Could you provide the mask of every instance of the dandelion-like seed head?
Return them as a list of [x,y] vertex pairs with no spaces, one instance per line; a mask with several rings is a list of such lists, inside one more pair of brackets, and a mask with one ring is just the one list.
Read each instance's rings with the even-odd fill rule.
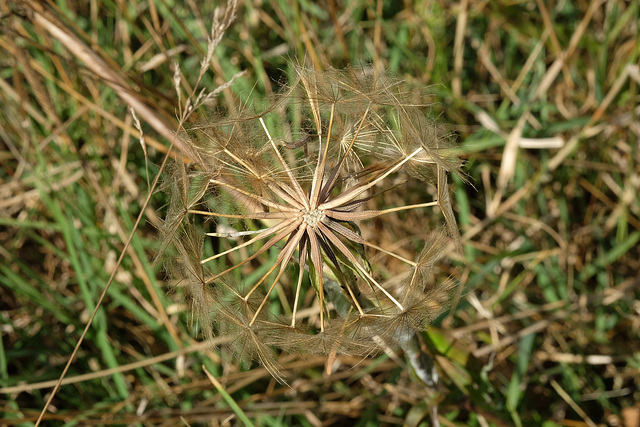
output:
[[[458,172],[461,165],[449,140],[425,114],[425,99],[415,99],[421,92],[403,82],[356,69],[319,71],[297,66],[295,80],[263,111],[253,111],[246,105],[224,116],[214,115],[191,125],[182,136],[192,167],[177,161],[172,170],[170,188],[171,200],[164,228],[165,237],[178,248],[178,273],[185,282],[198,320],[207,334],[224,333],[233,335],[237,355],[260,362],[281,381],[272,347],[293,351],[338,352],[367,355],[380,350],[380,343],[401,342],[424,327],[449,305],[453,291],[449,284],[440,287],[431,283],[432,267],[450,240],[459,247],[457,228],[448,195],[447,175]],[[378,239],[364,237],[358,224],[402,212],[428,209],[439,206],[447,225],[446,236],[432,239],[414,260],[378,244]],[[381,201],[389,192],[402,201],[403,185],[414,178],[435,185],[436,199],[384,208]],[[368,260],[375,255],[377,260],[393,259],[405,265],[405,273],[391,275]],[[425,230],[415,230],[415,234],[427,234]]]

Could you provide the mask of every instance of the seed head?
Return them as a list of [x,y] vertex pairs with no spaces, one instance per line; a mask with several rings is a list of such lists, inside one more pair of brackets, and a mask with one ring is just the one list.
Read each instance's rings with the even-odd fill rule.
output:
[[[424,327],[448,306],[452,295],[452,285],[433,286],[431,270],[449,240],[460,243],[448,195],[447,173],[458,172],[461,165],[449,140],[425,114],[425,101],[418,96],[423,92],[403,82],[356,69],[319,71],[297,66],[295,82],[276,97],[266,109],[254,112],[246,105],[240,111],[209,117],[191,125],[182,137],[193,166],[178,161],[174,166],[170,188],[171,202],[165,224],[165,236],[178,247],[181,268],[177,271],[185,282],[203,331],[233,334],[237,356],[259,361],[281,380],[272,348],[277,347],[290,351],[339,352],[366,355],[379,350],[381,343],[399,342]],[[443,213],[448,232],[446,238],[434,238],[414,261],[377,244],[377,239],[363,237],[358,224],[374,219],[382,221],[394,212],[422,210],[438,206]],[[382,208],[382,199],[392,192],[394,200],[402,200],[405,185],[412,180],[424,181],[436,187],[436,199]],[[385,278],[385,261],[369,262],[369,258],[399,260],[408,272]],[[306,311],[302,305],[315,301]],[[427,234],[426,230],[415,230],[415,234]],[[204,233],[207,226],[216,230]]]

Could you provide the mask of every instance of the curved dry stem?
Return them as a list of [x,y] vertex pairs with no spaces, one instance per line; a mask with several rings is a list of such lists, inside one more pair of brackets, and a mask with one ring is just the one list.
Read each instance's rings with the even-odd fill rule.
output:
[[186,213],[201,215],[203,216],[220,217],[236,219],[291,219],[292,215],[291,213],[279,212],[257,212],[245,214],[228,214],[216,212],[195,210],[189,209]]
[[341,169],[346,159],[350,153],[359,134],[362,128],[369,113],[371,105],[369,105],[365,111],[358,127],[350,143],[343,154],[338,163],[334,168],[321,193],[320,194],[320,200],[325,200],[328,196],[335,185]]
[[296,316],[298,307],[299,299],[304,273],[304,267],[303,267],[306,263],[308,243],[308,237],[303,235],[302,239],[300,243],[299,252],[299,270],[298,279],[296,287],[294,303],[293,302],[292,319],[291,326],[293,329],[296,325]]
[[266,126],[262,117],[259,118],[260,122],[269,140],[269,142],[278,159],[280,163],[283,167],[289,179],[294,187],[298,201],[302,201],[306,210],[310,209],[310,206],[303,190],[300,185],[298,181],[293,175],[291,168],[289,166],[284,160],[281,154],[271,136]]
[[[326,140],[323,154],[318,159],[318,164],[315,171],[310,193],[311,209],[317,209],[320,199],[320,189],[324,176],[331,134],[331,129],[332,129],[335,110],[335,104],[332,104]],[[319,135],[320,146],[322,137]]]
[[354,199],[358,196],[384,179],[392,173],[396,171],[413,157],[423,150],[422,147],[417,149],[412,153],[403,159],[367,184],[355,186],[346,191],[339,196],[327,202],[321,204],[318,208],[325,210],[330,210],[350,201]]
[[435,201],[433,202],[428,202],[420,204],[402,206],[381,210],[372,210],[357,212],[347,212],[335,210],[325,210],[326,215],[338,220],[347,221],[356,221],[369,219],[395,212],[406,210],[422,208],[426,207],[437,206],[439,202]]
[[300,210],[295,208],[289,207],[276,202],[270,200],[264,197],[251,193],[240,188],[232,185],[223,181],[218,180],[214,179],[210,179],[210,182],[219,185],[223,186],[232,190],[238,193],[242,194],[259,202],[265,205],[273,208],[279,211],[290,212],[294,212]]
[[385,249],[366,240],[356,233],[339,223],[334,221],[326,221],[325,223],[328,227],[337,232],[347,239],[360,244],[370,247],[395,258],[407,264],[414,266],[416,265],[416,263],[390,251],[385,250]]
[[279,232],[253,254],[244,260],[238,263],[224,271],[213,276],[207,279],[205,283],[210,283],[241,266],[246,264],[274,246],[277,242],[281,241],[285,236],[293,231],[298,225],[296,225],[294,220],[290,220],[294,222]]
[[322,232],[336,247],[352,264],[356,268],[376,287],[391,301],[402,310],[404,309],[402,305],[383,287],[373,278],[351,252],[334,233],[329,230],[324,224],[320,223],[319,222],[318,227]]
[[274,226],[267,229],[260,233],[256,236],[249,240],[226,251],[217,254],[203,260],[201,260],[201,265],[209,262],[220,257],[233,252],[242,248],[250,245],[258,241],[278,232],[284,228],[296,222],[295,218],[285,221],[283,221]]
[[259,307],[250,323],[252,325],[267,299],[284,271],[286,266],[290,260],[297,245],[305,231],[303,227],[298,230],[299,231],[288,241],[283,250],[278,256],[274,264],[262,277],[250,291],[245,298],[247,298],[258,288],[275,269],[279,263],[280,265],[280,269],[270,288],[266,294],[263,302]]
[[307,235],[309,236],[311,256],[312,261],[318,277],[318,288],[317,292],[320,304],[320,316],[321,332],[324,331],[324,316],[325,310],[323,274],[322,269],[323,262],[322,259],[320,245],[319,241],[314,229],[309,225],[307,223],[306,228]]

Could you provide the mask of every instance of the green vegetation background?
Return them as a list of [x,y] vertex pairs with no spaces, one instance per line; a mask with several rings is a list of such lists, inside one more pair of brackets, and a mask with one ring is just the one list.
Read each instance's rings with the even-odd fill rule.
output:
[[[317,66],[373,65],[408,80],[431,85],[436,101],[432,109],[459,141],[470,183],[454,182],[454,199],[467,258],[458,264],[457,277],[466,292],[455,313],[442,319],[425,336],[442,378],[437,392],[418,385],[400,358],[384,355],[370,360],[343,358],[330,378],[322,373],[326,359],[284,354],[281,361],[292,388],[277,384],[260,366],[239,367],[223,348],[214,351],[200,343],[180,294],[154,261],[158,242],[155,226],[163,215],[164,195],[154,194],[84,342],[45,418],[45,425],[236,425],[249,420],[257,425],[429,425],[429,409],[437,406],[441,425],[640,425],[640,249],[640,209],[639,4],[635,1],[507,1],[245,0],[217,49],[199,86],[211,90],[245,70],[221,99],[251,94],[258,99],[277,90],[298,60]],[[143,205],[170,141],[150,123],[155,120],[175,130],[178,101],[174,88],[172,60],[179,61],[183,88],[194,87],[217,2],[157,0],[28,1],[10,0],[0,6],[0,425],[33,425],[74,348],[114,268]],[[137,127],[118,85],[148,109],[136,111],[146,138],[141,146]],[[226,392],[216,390],[202,368],[204,363]],[[70,36],[81,43],[71,50],[64,39]],[[54,27],[43,24],[37,16],[46,16]]]

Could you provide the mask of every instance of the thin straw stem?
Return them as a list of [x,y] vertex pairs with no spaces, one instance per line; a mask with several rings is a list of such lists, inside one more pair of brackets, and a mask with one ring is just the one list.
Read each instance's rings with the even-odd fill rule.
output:
[[403,165],[410,160],[416,155],[424,149],[421,147],[399,162],[394,166],[381,175],[377,177],[372,181],[367,184],[355,186],[345,192],[339,196],[331,200],[320,205],[318,208],[326,211],[341,205],[353,199],[378,183],[392,173],[398,170]]

